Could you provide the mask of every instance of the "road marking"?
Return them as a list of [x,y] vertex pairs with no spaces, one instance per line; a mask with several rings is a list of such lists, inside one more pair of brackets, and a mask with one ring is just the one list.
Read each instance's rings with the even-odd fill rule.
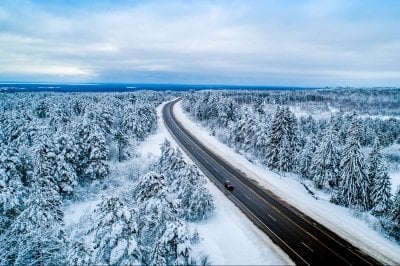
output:
[[245,194],[242,194],[249,200],[251,200],[250,197]]
[[303,242],[300,243],[305,246],[307,248],[312,252],[313,252],[315,251],[308,246],[308,245]]
[[268,215],[275,223],[277,220],[275,218],[268,214]]

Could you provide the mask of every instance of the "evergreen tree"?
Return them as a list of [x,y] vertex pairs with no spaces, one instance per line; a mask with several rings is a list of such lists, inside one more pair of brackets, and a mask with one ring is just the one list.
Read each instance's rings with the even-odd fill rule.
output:
[[259,158],[260,158],[264,159],[267,152],[268,138],[268,126],[265,121],[261,121],[256,132],[255,131],[253,143],[255,155]]
[[179,174],[187,165],[183,158],[182,154],[180,150],[175,150],[167,139],[161,146],[161,155],[158,164],[157,170],[162,173],[167,177],[166,181],[170,184],[176,180]]
[[390,216],[393,222],[392,235],[393,235],[398,239],[400,239],[400,186],[399,186],[395,195],[394,198],[390,214]]
[[290,112],[289,108],[278,107],[274,118],[272,122],[269,134],[268,146],[266,157],[267,166],[273,169],[277,169],[281,171],[292,171],[295,167],[295,159],[299,150],[300,145],[299,134],[297,127],[297,121],[293,113]]
[[108,175],[109,171],[109,166],[107,161],[108,155],[109,150],[103,133],[97,124],[90,123],[85,125],[84,124],[80,132],[80,137],[81,141],[80,150],[80,173],[83,178],[91,180],[97,179],[101,179]]
[[121,162],[129,157],[129,153],[127,150],[129,143],[128,137],[120,130],[118,130],[115,134],[114,138],[117,143],[117,147],[118,151],[117,150],[118,156],[118,161]]
[[311,175],[313,176],[314,183],[317,188],[330,187],[334,187],[338,186],[339,182],[339,176],[340,154],[338,141],[335,136],[334,130],[330,127],[331,128],[326,129],[322,140],[318,146],[312,161],[311,171]]
[[0,240],[5,245],[0,245],[0,261],[8,262],[7,264],[37,265],[56,265],[65,263],[65,236],[62,228],[63,224],[63,215],[61,198],[58,192],[58,187],[54,179],[51,175],[53,170],[46,148],[42,146],[38,151],[36,166],[33,183],[32,192],[27,203],[27,206],[15,220],[5,234],[3,234]]
[[27,195],[27,188],[23,184],[23,175],[22,171],[23,165],[18,152],[15,148],[5,148],[1,147],[0,152],[0,234],[4,232],[15,218],[18,216],[25,207],[25,203]]
[[201,175],[196,167],[187,165],[179,174],[179,178],[174,182],[173,186],[178,193],[178,198],[180,201],[180,210],[184,219],[188,221],[194,222],[206,219],[212,214],[215,209],[215,206],[213,198],[206,187],[205,188],[206,182],[203,175]]
[[178,220],[168,223],[165,230],[160,238],[156,243],[155,249],[153,254],[152,265],[160,265],[159,263],[164,263],[162,265],[189,265],[192,261],[189,235],[185,224]]
[[367,210],[370,208],[368,190],[369,184],[363,152],[362,154],[361,149],[360,141],[361,129],[358,119],[354,118],[349,130],[346,144],[342,153],[342,157],[340,167],[340,174],[342,181],[339,193],[339,202],[347,206],[356,208],[362,210]]
[[383,158],[381,154],[380,149],[379,139],[377,137],[374,142],[373,148],[370,154],[369,165],[369,169],[368,174],[370,183],[372,188],[370,189],[371,193],[371,201],[372,213],[379,215],[387,214],[391,207],[392,202],[391,199],[391,185],[390,178],[387,171]]
[[[79,242],[73,244],[71,253],[68,259],[70,264],[78,264],[115,265],[132,265],[140,264],[142,258],[137,241],[137,227],[134,215],[134,211],[128,208],[125,203],[116,197],[105,197],[96,207],[92,214],[93,218],[89,229],[85,232],[83,244]],[[91,242],[86,241],[91,238]]]
[[271,124],[271,128],[270,128],[267,153],[266,158],[267,166],[273,169],[277,169],[278,167],[279,157],[278,158],[280,144],[284,135],[285,135],[284,130],[283,115],[282,108],[278,106]]
[[139,245],[142,247],[143,262],[147,264],[151,263],[154,251],[154,243],[159,240],[166,228],[167,223],[173,221],[177,220],[178,209],[172,200],[168,195],[167,190],[163,176],[152,172],[140,177],[131,193],[132,193],[135,202],[139,208],[138,211],[138,217],[142,217],[138,222]]
[[310,137],[309,140],[308,138],[304,147],[298,155],[297,162],[298,160],[298,171],[303,178],[312,178],[312,170],[311,172],[312,165],[312,161],[314,157],[314,153],[316,148],[314,142]]

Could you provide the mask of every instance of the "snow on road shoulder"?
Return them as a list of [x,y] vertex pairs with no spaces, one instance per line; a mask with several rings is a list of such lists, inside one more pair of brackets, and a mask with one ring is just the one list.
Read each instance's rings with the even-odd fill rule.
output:
[[400,246],[390,241],[376,231],[369,227],[367,223],[354,217],[348,209],[332,204],[325,200],[315,200],[296,179],[288,177],[283,177],[262,167],[256,165],[248,161],[244,156],[237,153],[226,145],[221,143],[214,137],[210,136],[207,130],[199,126],[190,120],[183,111],[179,101],[174,108],[174,112],[177,118],[185,128],[192,132],[209,148],[217,152],[224,158],[242,170],[244,170],[248,176],[283,199],[320,223],[340,235],[354,245],[365,251],[367,253],[383,261],[388,264],[396,264],[400,263]]
[[286,254],[278,247],[243,214],[215,185],[208,181],[207,187],[213,196],[215,201],[216,207],[215,213],[208,220],[195,224],[201,240],[199,244],[194,248],[196,253],[209,255],[211,265],[283,265],[294,264]]
[[169,140],[174,148],[178,148],[179,146],[170,134],[164,124],[162,117],[162,109],[166,103],[163,103],[157,107],[158,127],[155,133],[147,138],[147,139],[138,146],[138,154],[141,159],[145,159],[158,158],[161,154],[160,145],[164,142],[165,138]]
[[[253,224],[244,215],[234,204],[223,195],[224,194],[209,181],[207,187],[212,194],[215,200],[216,208],[215,213],[208,219],[200,223],[190,225],[197,229],[201,240],[199,244],[194,247],[196,253],[209,255],[210,260],[213,265],[281,265],[294,264],[287,255]],[[156,133],[143,142],[140,149],[141,153],[144,158],[161,155],[160,144],[167,138],[175,148],[179,147],[166,128],[162,119],[162,109],[165,104],[163,104],[157,108],[157,112],[159,119],[158,129]],[[193,164],[191,159],[183,153],[185,160],[189,163]]]

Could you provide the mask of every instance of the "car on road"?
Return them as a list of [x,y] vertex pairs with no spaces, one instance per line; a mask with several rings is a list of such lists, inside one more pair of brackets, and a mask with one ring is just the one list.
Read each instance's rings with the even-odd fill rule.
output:
[[228,180],[227,179],[224,183],[224,186],[227,190],[232,191],[234,188],[233,184]]

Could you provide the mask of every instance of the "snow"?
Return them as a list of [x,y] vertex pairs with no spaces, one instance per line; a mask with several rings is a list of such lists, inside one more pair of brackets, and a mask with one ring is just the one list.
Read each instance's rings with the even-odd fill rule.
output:
[[[207,185],[215,200],[216,208],[215,214],[204,222],[193,224],[191,226],[196,227],[198,231],[201,241],[194,247],[195,251],[198,255],[204,254],[209,255],[210,260],[213,265],[282,265],[293,264],[289,257],[277,246],[261,231],[245,217],[245,216],[234,204],[223,195],[224,194],[209,181]],[[179,146],[169,133],[164,124],[162,118],[161,111],[164,103],[157,108],[159,125],[155,134],[151,136],[141,144],[140,149],[141,157],[146,158],[158,157],[161,154],[160,147],[166,137],[175,148]],[[183,153],[185,160],[190,163],[194,163],[187,156]]]
[[[351,213],[349,209],[332,204],[325,199],[315,200],[307,191],[301,183],[291,176],[281,176],[263,167],[254,164],[248,161],[244,156],[239,154],[210,135],[207,130],[194,123],[185,115],[179,101],[174,108],[174,112],[176,116],[185,127],[192,132],[209,148],[213,150],[218,150],[218,153],[238,168],[245,172],[247,176],[253,179],[261,185],[270,190],[290,204],[347,240],[364,251],[387,264],[400,264],[400,246],[392,242],[376,231],[371,228],[365,221],[358,219]],[[218,252],[216,248],[212,247],[211,252]]]
[[117,246],[114,247],[111,252],[110,257],[110,264],[113,265],[117,264],[122,256],[123,256],[128,245],[128,243],[125,239],[122,239],[118,240]]
[[197,254],[208,254],[212,265],[271,265],[294,264],[286,254],[281,250],[242,213],[223,193],[210,182],[206,185],[214,197],[216,207],[215,214],[204,222],[195,224],[201,240],[196,249]]
[[396,189],[400,188],[400,171],[392,171],[394,172],[390,172],[389,174],[392,180],[392,192],[393,194],[398,190]]
[[[199,256],[204,255],[208,255],[212,264],[225,265],[281,265],[294,264],[287,255],[253,224],[246,217],[236,206],[223,195],[224,194],[209,181],[207,187],[214,197],[216,206],[215,214],[205,221],[200,223],[191,224],[190,226],[196,228],[201,239],[199,243],[193,246],[194,252]],[[145,160],[153,160],[159,157],[161,154],[160,146],[167,137],[174,149],[179,146],[169,133],[163,122],[161,113],[164,103],[157,108],[158,122],[158,130],[138,146],[138,161]],[[83,214],[93,209],[101,200],[97,198],[98,199],[72,203],[66,207],[64,221],[65,225],[68,226],[78,223]],[[126,174],[130,168],[127,163],[122,163],[117,167],[111,167],[115,177]],[[125,248],[125,243],[119,243],[112,252],[111,261],[117,261],[120,257],[122,252]],[[193,163],[184,153],[183,156],[187,162]],[[121,229],[115,226],[112,231],[119,232]],[[124,182],[121,179],[119,183]]]
[[[166,103],[162,103],[161,105],[157,107],[157,116],[158,126],[156,132],[152,135],[148,137],[145,141],[141,142],[138,148],[138,154],[141,159],[154,159],[160,157],[161,154],[160,145],[164,142],[165,138],[169,140],[174,148],[178,148],[179,146],[169,133],[167,129],[164,124],[162,117],[162,109]],[[188,159],[187,155],[184,159]]]
[[90,211],[94,209],[97,204],[102,200],[99,199],[93,199],[88,201],[76,202],[71,204],[67,206],[64,212],[64,223],[66,227],[78,223],[83,214]]

